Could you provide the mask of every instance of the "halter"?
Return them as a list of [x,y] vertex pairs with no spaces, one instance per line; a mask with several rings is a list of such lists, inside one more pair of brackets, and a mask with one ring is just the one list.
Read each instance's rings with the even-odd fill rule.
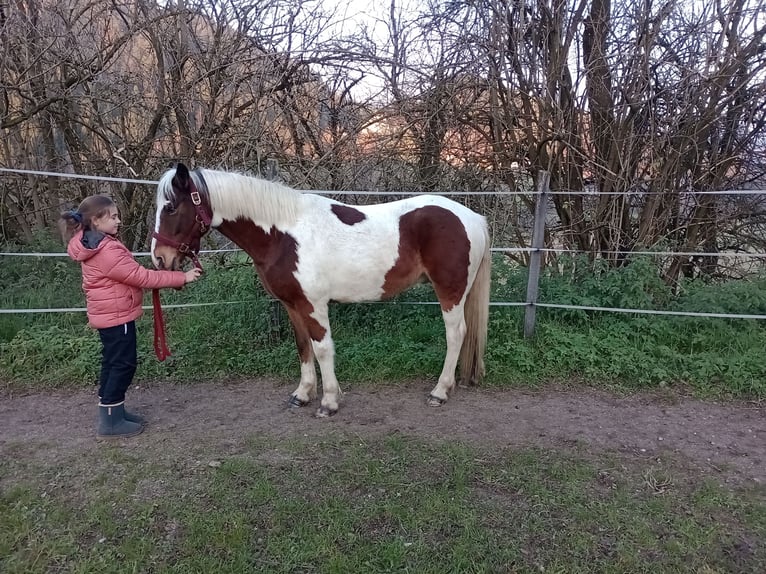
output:
[[[195,238],[195,228],[192,229],[184,241],[177,241],[161,234],[156,231],[152,231],[152,237],[160,243],[177,249],[179,253],[189,257],[197,268],[202,269],[198,256],[199,249],[193,250],[190,245]],[[199,239],[211,229],[212,215],[208,206],[204,203],[201,195],[192,181],[194,188],[190,195],[196,214],[195,218],[198,225]],[[199,170],[197,174],[204,186],[207,187]]]
[[[162,312],[159,289],[153,289],[152,298],[154,313],[154,350],[159,361],[164,361],[171,353],[167,346],[166,339],[164,317]],[[154,231],[150,235],[160,243],[176,248],[179,252],[189,257],[197,268],[202,269],[198,256],[198,250],[193,250],[190,245],[195,238],[193,227],[185,241],[180,242]],[[198,225],[199,239],[211,229],[212,214],[208,205],[204,204],[201,195],[192,181],[194,188],[190,195],[196,214],[195,218]],[[207,187],[202,174],[196,171],[205,189]]]

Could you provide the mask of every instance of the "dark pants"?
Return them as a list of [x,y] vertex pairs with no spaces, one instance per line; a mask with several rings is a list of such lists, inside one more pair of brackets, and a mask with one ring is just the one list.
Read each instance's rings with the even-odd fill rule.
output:
[[132,381],[137,365],[137,350],[135,321],[125,324],[98,330],[102,345],[102,358],[99,394],[102,404],[110,405],[122,402],[125,398],[125,394]]

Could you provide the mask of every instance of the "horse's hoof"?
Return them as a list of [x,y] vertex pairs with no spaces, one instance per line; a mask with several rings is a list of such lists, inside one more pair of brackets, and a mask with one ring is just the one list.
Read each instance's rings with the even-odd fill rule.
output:
[[430,394],[427,401],[427,405],[431,407],[440,407],[444,405],[447,401],[447,399],[443,399],[438,397],[431,394]]
[[315,417],[320,418],[328,418],[338,413],[338,409],[330,409],[324,406],[321,406],[317,409]]
[[290,409],[294,409],[298,408],[303,407],[309,404],[309,401],[304,401],[300,399],[297,395],[291,395],[288,401],[288,406]]

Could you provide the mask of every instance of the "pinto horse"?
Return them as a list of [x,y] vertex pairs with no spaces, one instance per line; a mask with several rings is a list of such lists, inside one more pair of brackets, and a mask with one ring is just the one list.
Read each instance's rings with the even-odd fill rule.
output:
[[300,383],[288,402],[293,407],[305,406],[317,396],[317,377],[313,359],[319,363],[324,393],[316,416],[326,417],[337,413],[341,394],[334,370],[334,348],[328,316],[328,302],[359,302],[389,299],[421,280],[430,281],[438,298],[446,328],[447,350],[443,370],[427,401],[430,406],[443,406],[455,385],[455,371],[460,357],[461,377],[468,385],[478,382],[484,374],[484,353],[487,329],[490,274],[490,240],[485,218],[462,205],[442,196],[424,195],[377,205],[350,206],[316,194],[304,193],[281,184],[236,173],[206,169],[191,171],[180,163],[162,176],[157,190],[155,227],[151,244],[152,261],[158,269],[179,269],[186,256],[196,261],[201,238],[213,227],[242,248],[252,259],[265,288],[284,305],[292,323],[301,364]]

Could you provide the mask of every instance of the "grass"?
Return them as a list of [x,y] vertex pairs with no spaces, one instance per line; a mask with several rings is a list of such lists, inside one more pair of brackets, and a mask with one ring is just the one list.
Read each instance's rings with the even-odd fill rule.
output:
[[431,442],[400,435],[364,439],[341,434],[315,443],[303,438],[279,443],[268,437],[251,437],[244,452],[208,464],[208,459],[193,450],[188,453],[125,451],[115,446],[54,464],[41,461],[19,468],[14,460],[4,460],[0,474],[0,568],[5,574],[47,572],[274,572],[369,573],[384,572],[559,572],[568,574],[602,572],[762,572],[766,570],[766,511],[763,490],[727,490],[713,483],[687,479],[690,473],[672,464],[607,457],[592,459],[546,450],[490,449],[467,444]]
[[[448,573],[624,573],[760,573],[766,571],[766,491],[761,487],[722,486],[671,459],[652,460],[628,455],[512,448],[425,440],[403,435],[360,437],[339,431],[330,438],[277,440],[269,436],[253,436],[233,455],[222,456],[195,442],[178,451],[149,443],[138,449],[84,445],[75,452],[58,449],[52,458],[47,445],[4,444],[0,467],[0,573],[58,572],[375,573],[379,572]],[[520,309],[492,308],[487,356],[488,386],[536,386],[551,380],[578,380],[595,386],[625,389],[678,389],[706,397],[766,397],[765,327],[757,321],[632,316],[540,309],[535,340],[522,340]],[[299,368],[287,316],[267,298],[243,256],[206,261],[206,278],[181,292],[164,291],[163,302],[246,301],[238,304],[166,311],[172,357],[160,364],[151,353],[151,316],[140,319],[140,379],[190,381],[266,375],[295,378]],[[444,354],[443,326],[436,306],[374,304],[331,307],[339,379],[371,383],[437,376]],[[574,261],[546,273],[541,282],[541,300],[559,303],[766,314],[766,280],[721,284],[687,283],[677,295],[664,286],[648,259],[620,269],[589,268]],[[0,385],[35,392],[92,384],[98,370],[100,347],[82,314],[4,315],[0,315]],[[0,278],[0,308],[82,306],[78,266],[64,260],[18,258],[5,263]],[[496,258],[493,283],[493,300],[523,301],[525,272]],[[429,289],[420,286],[399,298],[402,303],[433,299]],[[40,251],[60,250],[42,243]]]
[[[523,309],[493,306],[490,311],[486,383],[495,386],[536,386],[545,381],[577,380],[596,386],[633,390],[639,389],[674,388],[703,397],[766,398],[766,365],[761,356],[766,343],[766,321],[632,315],[539,308],[535,339],[526,341],[521,334]],[[206,277],[181,291],[163,291],[163,303],[229,303],[192,309],[166,309],[169,343],[173,356],[163,364],[153,359],[151,312],[139,321],[140,379],[197,380],[259,375],[295,378],[299,373],[296,350],[286,313],[266,295],[245,255],[206,259]],[[342,380],[379,382],[434,377],[440,372],[445,350],[444,330],[438,306],[407,304],[435,299],[429,286],[421,285],[400,296],[396,303],[344,305],[331,306],[331,322],[336,345],[338,377]],[[677,293],[661,281],[651,259],[638,259],[627,266],[615,269],[562,258],[558,267],[547,269],[540,282],[540,300],[574,305],[766,314],[766,279],[721,283],[686,282]],[[0,385],[42,388],[89,384],[96,376],[100,350],[97,338],[85,325],[84,314],[0,314]],[[0,278],[0,306],[7,308],[83,307],[78,266],[70,261],[48,258],[10,258]],[[499,256],[494,260],[493,301],[522,301],[525,297],[526,273]],[[40,250],[57,250],[41,241]]]

